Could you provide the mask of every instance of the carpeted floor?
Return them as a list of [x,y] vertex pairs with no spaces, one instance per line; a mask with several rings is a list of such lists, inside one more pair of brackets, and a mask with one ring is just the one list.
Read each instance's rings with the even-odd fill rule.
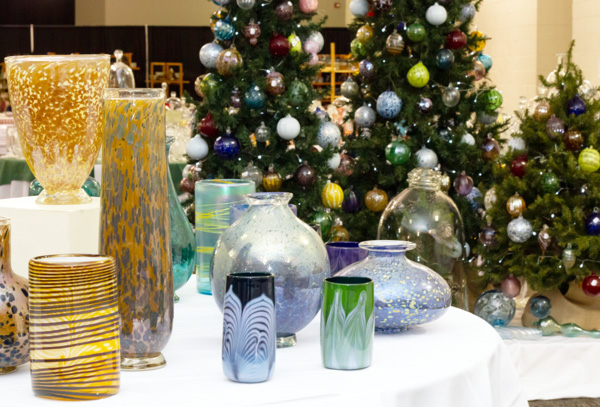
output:
[[566,399],[531,401],[529,403],[530,407],[600,407],[600,399],[582,398],[575,399]]

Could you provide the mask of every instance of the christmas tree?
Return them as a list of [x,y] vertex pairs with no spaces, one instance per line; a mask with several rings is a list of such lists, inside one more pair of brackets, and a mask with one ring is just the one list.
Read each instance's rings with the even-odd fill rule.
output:
[[386,202],[406,187],[408,173],[416,167],[437,168],[446,175],[444,186],[457,205],[463,218],[467,242],[473,244],[478,235],[482,194],[488,188],[493,160],[500,152],[498,136],[505,126],[498,118],[503,96],[490,83],[487,73],[492,67],[492,58],[483,53],[487,38],[480,32],[472,29],[472,20],[479,4],[460,0],[446,0],[436,3],[419,0],[351,0],[350,9],[356,17],[351,27],[357,34],[352,43],[352,52],[359,65],[359,76],[342,84],[342,94],[351,100],[353,108],[349,116],[355,120],[355,134],[344,143],[342,158],[352,162],[351,171],[336,171],[340,184],[344,189],[345,200],[341,217],[353,240],[376,239],[379,219]]
[[299,217],[307,220],[321,204],[321,192],[330,171],[328,163],[337,149],[334,145],[321,149],[314,148],[321,120],[308,109],[313,100],[319,98],[311,84],[319,69],[317,53],[323,46],[323,38],[319,31],[323,21],[316,21],[317,0],[283,0],[268,2],[249,0],[213,0],[222,8],[213,15],[212,24],[216,41],[204,45],[200,51],[200,61],[210,72],[196,80],[196,90],[202,99],[197,108],[200,134],[194,137],[188,145],[188,156],[196,163],[182,183],[182,188],[193,194],[193,182],[201,178],[242,178],[254,180],[258,191],[286,191],[295,194],[291,202],[297,205]]
[[600,156],[598,152],[600,124],[598,118],[600,103],[595,97],[596,90],[583,79],[581,70],[572,62],[572,45],[565,63],[560,63],[556,71],[546,79],[540,76],[543,92],[538,98],[533,111],[527,110],[519,115],[520,123],[519,132],[513,137],[520,142],[509,144],[516,147],[500,159],[501,165],[496,167],[495,175],[499,181],[485,196],[487,222],[482,230],[478,250],[482,255],[486,282],[498,284],[505,282],[502,286],[506,296],[515,297],[519,286],[514,277],[523,277],[535,291],[544,291],[558,288],[565,294],[571,282],[581,282],[585,294],[594,295],[600,293],[600,280],[595,274],[600,264],[600,214],[597,207],[600,201]]

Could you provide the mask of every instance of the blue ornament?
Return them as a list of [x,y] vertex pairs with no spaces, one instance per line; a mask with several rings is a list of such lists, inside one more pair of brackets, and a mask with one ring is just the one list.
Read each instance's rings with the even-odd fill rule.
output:
[[551,311],[551,304],[550,299],[542,295],[537,295],[531,299],[529,307],[531,312],[533,316],[540,319],[545,318],[549,316]]
[[395,92],[390,90],[384,92],[378,97],[376,107],[379,114],[384,118],[389,120],[394,118],[400,113],[402,106],[402,101]]
[[443,49],[439,50],[436,56],[436,66],[441,69],[449,69],[451,68],[453,64],[455,59],[454,55],[452,51],[447,49]]
[[591,214],[587,217],[585,222],[587,234],[591,236],[596,236],[600,235],[600,213],[599,213],[597,208],[595,208],[593,213]]
[[214,150],[218,157],[222,158],[227,160],[235,158],[240,152],[240,143],[238,139],[228,131],[224,136],[218,137],[214,144]]
[[507,326],[513,318],[516,310],[516,306],[514,300],[505,296],[501,290],[491,290],[482,294],[475,303],[474,312],[475,314],[489,323],[493,326],[498,327]]
[[215,25],[214,33],[216,38],[221,41],[227,41],[233,38],[235,31],[234,26],[230,22],[228,18],[224,20],[219,20]]
[[567,106],[568,114],[569,115],[573,115],[577,116],[586,113],[587,110],[585,101],[578,95],[577,95],[569,101]]
[[480,54],[478,58],[478,60],[482,63],[486,70],[486,72],[490,70],[492,68],[493,64],[492,59],[489,55],[485,54]]
[[482,199],[483,196],[481,192],[477,187],[473,187],[473,188],[470,193],[466,196],[467,199],[470,203],[472,209],[476,211],[477,209],[482,208],[483,208]]
[[258,86],[254,85],[244,94],[244,100],[247,106],[251,109],[259,109],[264,106],[266,99],[266,95]]

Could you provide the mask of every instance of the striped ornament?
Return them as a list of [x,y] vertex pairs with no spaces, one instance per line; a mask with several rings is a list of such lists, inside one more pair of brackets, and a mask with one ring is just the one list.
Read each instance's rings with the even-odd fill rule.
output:
[[37,396],[61,400],[88,400],[104,398],[116,394],[120,383],[120,320],[118,306],[116,269],[114,258],[92,255],[58,255],[37,257],[29,261],[30,291],[30,351],[32,388]]
[[328,182],[322,191],[322,201],[325,206],[331,209],[336,209],[341,207],[343,200],[344,196],[342,188],[338,184],[334,183]]

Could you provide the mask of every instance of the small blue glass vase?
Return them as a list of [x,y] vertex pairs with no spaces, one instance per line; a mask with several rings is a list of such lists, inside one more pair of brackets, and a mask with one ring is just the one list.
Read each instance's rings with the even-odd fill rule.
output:
[[437,273],[425,266],[407,259],[405,255],[406,251],[414,249],[416,244],[405,241],[376,240],[359,243],[359,247],[368,250],[367,258],[351,265],[339,272],[336,276],[361,277],[367,277],[373,279],[375,286],[375,332],[382,334],[392,334],[405,331],[411,326],[427,323],[435,320],[441,317],[451,305],[451,291],[447,282]]

